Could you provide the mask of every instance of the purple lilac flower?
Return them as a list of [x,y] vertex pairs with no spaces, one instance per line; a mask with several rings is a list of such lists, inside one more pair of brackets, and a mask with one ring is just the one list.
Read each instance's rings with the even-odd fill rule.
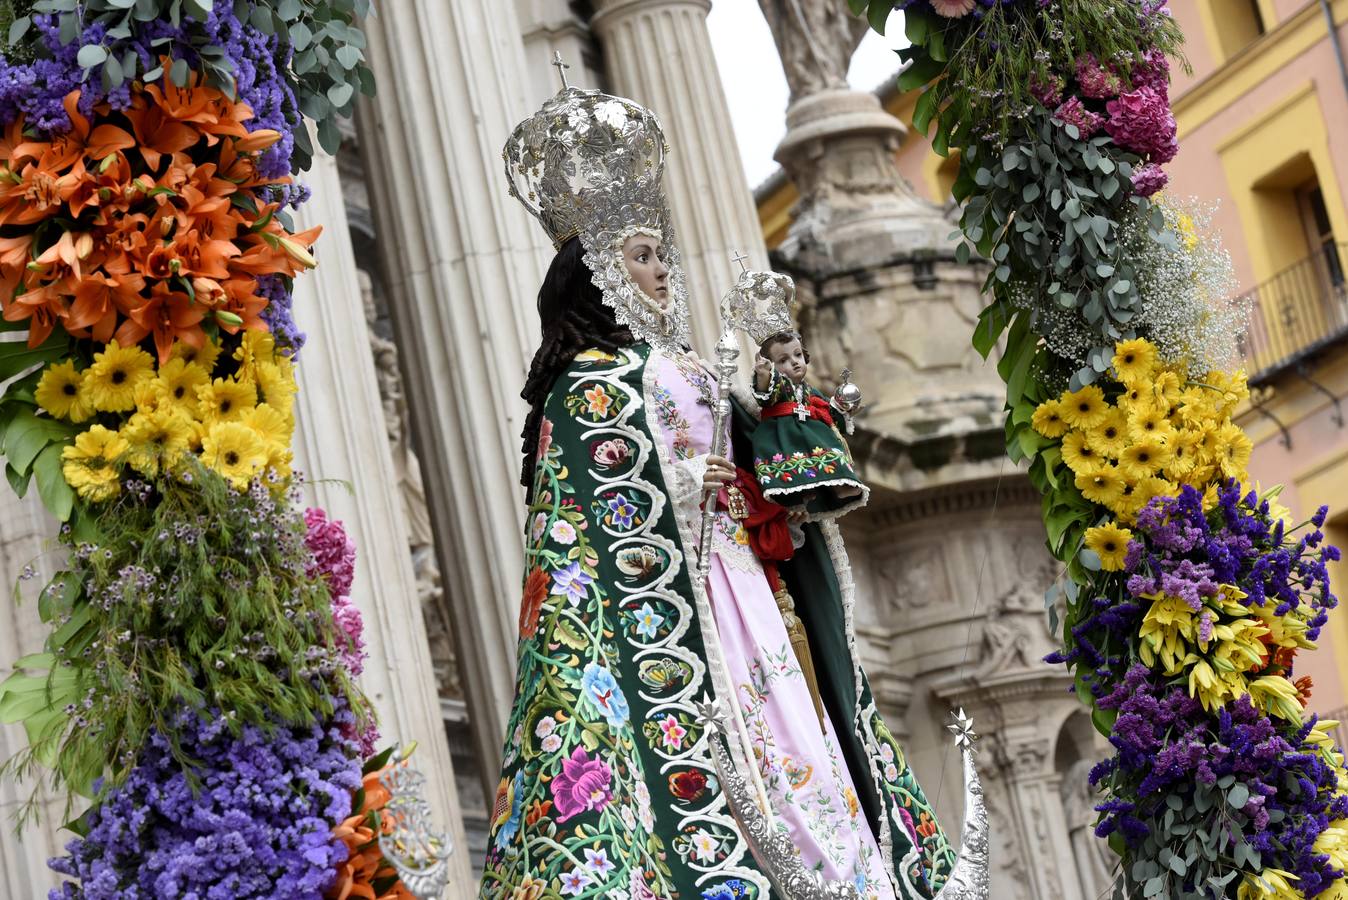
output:
[[1047,79],[1042,79],[1035,75],[1030,78],[1029,89],[1032,96],[1047,108],[1053,108],[1059,105],[1062,101],[1065,82],[1062,77],[1054,73],[1049,73]]
[[1116,144],[1147,157],[1154,163],[1163,164],[1172,160],[1178,151],[1175,120],[1165,94],[1144,85],[1107,102],[1106,107],[1110,117],[1104,126]]
[[278,348],[287,353],[293,360],[298,361],[299,352],[307,341],[307,335],[299,329],[293,318],[293,295],[284,276],[272,274],[256,276],[256,294],[267,299],[268,303],[261,313],[261,318],[266,322]]
[[342,737],[341,724],[351,713],[343,709],[325,726],[276,727],[269,734],[250,726],[233,736],[218,709],[202,715],[182,711],[171,723],[187,755],[194,760],[195,789],[161,732],[153,732],[127,782],[111,790],[87,816],[88,834],[67,844],[68,855],[48,862],[55,871],[77,879],[49,892],[50,900],[150,900],[163,897],[221,897],[278,900],[320,900],[347,852],[344,843],[332,837],[331,828],[351,814],[353,792],[361,787],[361,771],[353,745]]
[[1163,52],[1154,47],[1144,51],[1142,60],[1135,64],[1130,74],[1130,80],[1133,88],[1147,87],[1163,95],[1168,94],[1170,62]]
[[1065,124],[1073,125],[1079,130],[1081,139],[1086,139],[1098,132],[1104,122],[1104,117],[1093,112],[1086,108],[1079,97],[1071,97],[1060,105],[1054,112],[1054,116]]

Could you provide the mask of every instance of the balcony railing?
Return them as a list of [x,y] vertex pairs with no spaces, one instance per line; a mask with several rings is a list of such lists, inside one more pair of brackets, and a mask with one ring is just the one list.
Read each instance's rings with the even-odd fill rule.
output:
[[1345,282],[1345,263],[1348,259],[1348,244],[1330,242],[1323,245],[1319,252],[1284,270],[1250,291],[1242,298],[1250,301],[1252,310],[1249,331],[1239,345],[1251,383],[1264,381],[1334,343],[1348,336],[1348,286]]

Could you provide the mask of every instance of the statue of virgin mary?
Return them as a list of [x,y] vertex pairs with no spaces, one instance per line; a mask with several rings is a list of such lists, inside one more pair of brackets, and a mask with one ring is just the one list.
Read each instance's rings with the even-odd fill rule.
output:
[[[655,115],[629,100],[567,86],[515,130],[504,151],[511,192],[544,226],[558,250],[538,297],[543,336],[523,394],[533,407],[523,434],[527,535],[519,621],[518,676],[480,897],[519,900],[562,897],[661,900],[802,897],[783,872],[804,872],[838,896],[912,900],[934,896],[949,875],[956,857],[876,705],[858,659],[852,622],[853,586],[842,540],[832,522],[788,522],[788,511],[764,500],[734,458],[746,459],[757,410],[748,392],[740,393],[724,455],[711,455],[716,378],[688,349],[687,299],[661,179],[667,145]],[[731,782],[747,789],[776,842],[753,841],[728,794]],[[715,494],[709,577],[697,577],[702,497]],[[731,773],[715,758],[709,709],[723,723]]]

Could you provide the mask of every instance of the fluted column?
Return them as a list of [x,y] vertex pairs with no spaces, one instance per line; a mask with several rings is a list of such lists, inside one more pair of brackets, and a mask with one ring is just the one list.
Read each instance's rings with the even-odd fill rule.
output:
[[732,283],[740,270],[730,259],[735,248],[748,255],[750,268],[766,268],[767,258],[759,220],[744,174],[706,24],[711,0],[596,0],[591,27],[603,45],[610,90],[647,106],[659,116],[671,148],[665,183],[688,275],[695,347],[708,356],[720,332],[717,304]]
[[381,404],[335,159],[320,153],[304,179],[314,192],[297,216],[299,227],[325,226],[315,250],[320,266],[295,280],[294,317],[308,335],[297,370],[300,384],[296,438],[296,465],[308,477],[307,496],[341,522],[358,549],[353,595],[364,618],[364,637],[369,655],[360,683],[375,704],[385,742],[419,743],[413,762],[426,774],[428,794],[440,826],[448,830],[457,850],[451,858],[450,897],[472,897],[471,863],[466,852],[456,788],[439,705],[396,477],[381,417]]
[[[26,498],[20,501],[6,486],[0,489],[0,681],[12,672],[12,663],[26,654],[40,652],[49,629],[39,620],[37,594],[59,567],[64,555],[54,544],[58,526],[39,501],[35,485]],[[46,865],[47,858],[62,855],[61,845],[75,836],[69,832],[61,832],[63,800],[51,798],[42,803],[39,823],[28,825],[20,836],[13,835],[14,814],[27,801],[33,789],[33,782],[17,783],[6,776],[0,779],[0,856],[0,887],[6,897],[46,896],[46,891],[60,880]],[[23,728],[18,725],[0,726],[0,762],[28,746]],[[11,590],[27,565],[32,567],[36,576],[22,585],[23,603],[11,602]]]
[[478,755],[490,797],[498,775],[507,714],[513,695],[523,549],[519,435],[527,409],[518,396],[537,342],[536,296],[553,251],[544,234],[507,193],[500,152],[513,126],[531,111],[523,99],[525,59],[514,5],[493,0],[402,0],[395,14],[368,19],[369,57],[379,85],[377,97],[361,106],[358,123],[393,321],[407,379],[412,421],[449,600]]

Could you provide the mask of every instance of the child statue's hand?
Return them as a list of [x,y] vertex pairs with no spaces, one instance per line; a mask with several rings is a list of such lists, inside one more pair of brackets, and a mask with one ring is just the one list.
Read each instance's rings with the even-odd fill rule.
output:
[[755,389],[760,392],[766,391],[770,383],[771,377],[772,363],[760,353],[755,356],[754,366],[755,382]]

